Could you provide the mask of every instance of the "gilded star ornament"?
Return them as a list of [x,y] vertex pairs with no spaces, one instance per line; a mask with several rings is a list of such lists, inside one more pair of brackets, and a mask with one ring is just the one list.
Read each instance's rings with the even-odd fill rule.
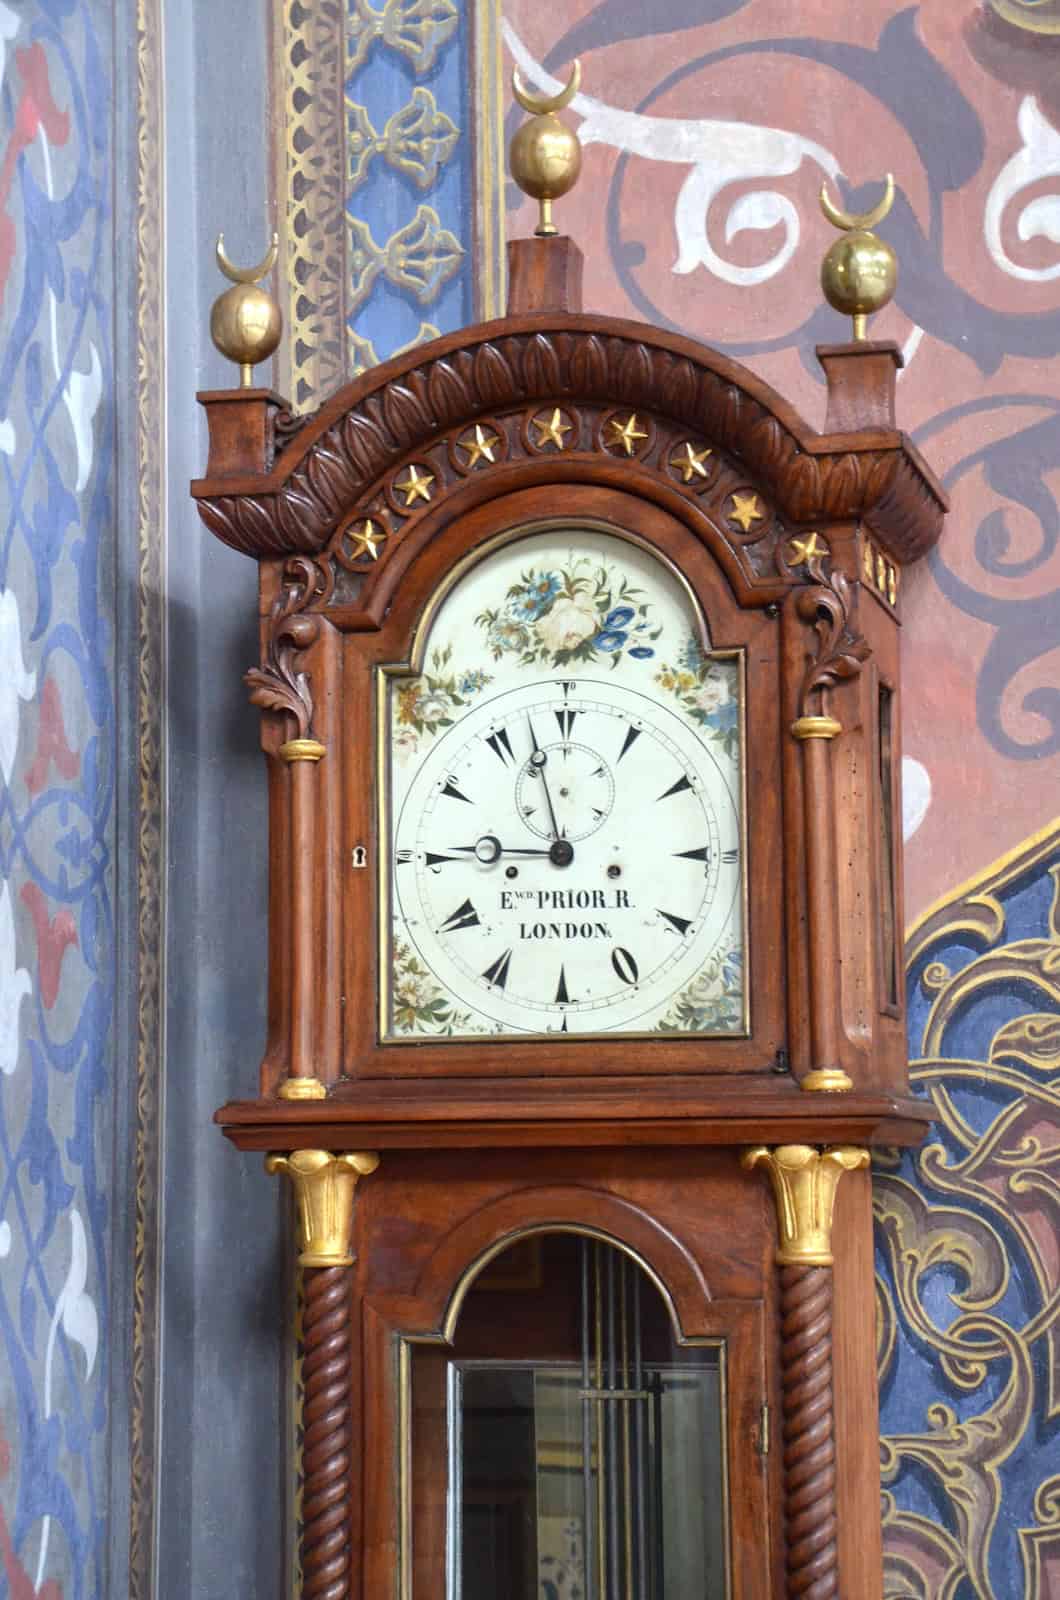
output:
[[564,434],[571,431],[572,425],[564,421],[561,409],[557,407],[553,409],[549,420],[543,420],[543,415],[535,416],[532,420],[533,427],[538,430],[537,446],[541,447],[550,442],[561,450],[565,448]]
[[764,513],[759,508],[757,494],[744,495],[733,492],[731,497],[733,509],[729,513],[730,520],[739,524],[744,533],[749,531],[753,523],[759,520],[764,520]]
[[467,453],[466,467],[473,468],[483,459],[491,463],[497,461],[494,451],[501,441],[496,434],[485,431],[480,424],[476,424],[472,434],[458,441],[459,448]]
[[685,484],[690,483],[695,477],[706,479],[709,475],[704,462],[713,453],[711,449],[707,448],[697,452],[691,442],[686,441],[675,455],[670,458],[669,465],[680,472]]
[[637,441],[648,439],[648,432],[637,429],[638,416],[633,412],[623,424],[618,418],[610,418],[607,425],[610,435],[608,442],[612,447],[624,449],[626,455],[631,457],[635,454]]
[[354,556],[369,555],[373,561],[378,560],[378,549],[385,541],[388,534],[371,519],[366,519],[355,532],[351,532],[350,536]]
[[427,502],[431,501],[431,486],[435,480],[435,475],[422,471],[413,463],[408,469],[408,476],[400,481],[395,481],[394,489],[404,495],[406,507],[410,506],[417,498]]
[[827,557],[830,553],[827,543],[820,539],[816,531],[811,531],[807,536],[793,536],[788,543],[788,558],[791,565],[800,565],[812,559]]

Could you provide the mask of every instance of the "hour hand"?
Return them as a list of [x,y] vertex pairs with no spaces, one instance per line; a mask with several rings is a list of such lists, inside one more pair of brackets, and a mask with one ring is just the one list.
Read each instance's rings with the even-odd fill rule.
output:
[[497,837],[487,833],[470,846],[451,847],[452,853],[472,854],[482,864],[489,865],[499,860],[502,855],[525,857],[548,857],[551,852],[547,849],[536,849],[517,847],[505,847]]

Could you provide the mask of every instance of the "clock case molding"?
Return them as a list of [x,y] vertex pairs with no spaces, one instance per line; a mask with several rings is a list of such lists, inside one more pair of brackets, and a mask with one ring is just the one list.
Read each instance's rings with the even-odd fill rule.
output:
[[[415,1565],[406,1406],[409,1342],[447,1342],[474,1274],[512,1239],[568,1227],[620,1244],[663,1286],[680,1339],[725,1338],[732,1358],[725,1429],[730,1469],[730,1595],[881,1595],[870,1194],[864,1146],[918,1142],[929,1116],[908,1091],[901,956],[898,633],[902,570],[936,543],[947,503],[937,480],[893,421],[897,347],[863,341],[819,349],[829,400],[821,434],[745,368],[690,339],[579,311],[580,256],[566,238],[511,244],[509,314],[376,366],[306,418],[265,388],[208,391],[209,469],[191,488],[210,532],[260,563],[261,660],[247,680],[261,717],[270,795],[269,1016],[258,1094],[216,1113],[227,1138],[295,1178],[303,1219],[303,1595],[422,1597],[440,1593]],[[682,571],[708,619],[713,647],[744,651],[751,1025],[748,1038],[378,1043],[376,666],[410,659],[418,621],[452,567],[503,531],[559,516],[632,534]],[[477,426],[498,439],[493,462],[465,446]],[[559,442],[543,427],[560,411]]]

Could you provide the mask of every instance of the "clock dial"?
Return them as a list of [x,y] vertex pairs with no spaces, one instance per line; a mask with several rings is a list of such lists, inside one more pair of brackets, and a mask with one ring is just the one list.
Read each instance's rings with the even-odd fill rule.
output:
[[[708,657],[697,640],[691,602],[677,580],[644,551],[612,535],[567,531],[529,537],[488,557],[448,597],[434,626],[429,673],[391,683],[389,696],[392,772],[388,871],[392,920],[391,961],[383,996],[388,1035],[569,1034],[684,1032],[731,1033],[744,1031],[738,659]],[[479,608],[498,583],[511,606]]]

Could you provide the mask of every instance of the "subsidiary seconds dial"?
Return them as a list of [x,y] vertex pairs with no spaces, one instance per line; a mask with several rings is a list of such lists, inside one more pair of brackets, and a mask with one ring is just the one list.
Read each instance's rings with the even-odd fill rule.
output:
[[702,972],[727,939],[739,938],[740,840],[732,778],[686,720],[642,693],[598,679],[560,682],[551,679],[526,684],[481,703],[434,744],[408,788],[394,832],[395,931],[414,946],[424,966],[456,1001],[496,1031],[513,1033],[649,1031],[673,996]]

